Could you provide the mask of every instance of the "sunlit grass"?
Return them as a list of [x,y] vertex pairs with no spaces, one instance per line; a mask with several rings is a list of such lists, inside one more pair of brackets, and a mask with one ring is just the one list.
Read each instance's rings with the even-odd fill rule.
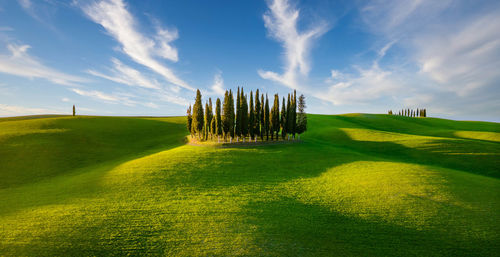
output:
[[[200,255],[301,255],[383,255],[497,255],[500,238],[500,173],[498,159],[500,144],[489,140],[467,139],[454,133],[459,131],[454,121],[422,119],[418,121],[403,117],[353,114],[345,116],[310,115],[309,130],[302,138],[303,143],[239,148],[186,145],[184,118],[63,118],[1,122],[0,127],[34,132],[32,137],[4,135],[0,150],[0,162],[9,164],[0,167],[0,175],[3,179],[0,190],[0,255],[107,255],[146,254],[195,256]],[[499,128],[499,124],[475,123],[466,126],[468,131],[491,132]],[[47,150],[40,156],[24,148],[42,149],[35,145],[41,139]],[[37,162],[51,172],[37,177]],[[55,129],[48,138],[36,131]]]

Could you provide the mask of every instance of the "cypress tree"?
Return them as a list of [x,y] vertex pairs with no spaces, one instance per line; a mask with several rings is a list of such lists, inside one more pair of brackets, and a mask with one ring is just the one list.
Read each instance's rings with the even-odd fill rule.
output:
[[265,106],[264,115],[264,122],[265,128],[266,140],[269,140],[270,121],[270,116],[269,103],[267,93],[266,96]]
[[230,130],[230,117],[231,117],[230,113],[229,94],[227,90],[226,91],[224,97],[223,107],[222,126],[224,140],[226,140],[228,133]]
[[286,102],[284,96],[282,101],[281,118],[281,123],[280,121],[281,129],[282,139],[285,139],[286,133],[286,123],[287,125],[286,113],[287,111],[285,103]]
[[215,130],[215,123],[213,123],[214,119],[213,107],[211,98],[209,98],[209,106],[208,104],[209,112],[208,111],[210,123],[209,130],[209,137],[212,138],[212,136]]
[[230,130],[231,138],[234,138],[235,134],[234,135],[235,119],[235,112],[234,99],[233,94],[231,89],[229,92],[229,96],[230,114],[230,122],[229,120],[230,126]]
[[235,128],[235,133],[237,137],[240,137],[241,135],[241,103],[240,90],[238,86],[236,105],[236,118],[235,123],[236,121]]
[[76,109],[74,104],[72,110],[73,116],[77,115],[76,114]]
[[[287,120],[286,118],[287,123],[286,125],[287,129],[286,129],[288,134],[292,133],[292,126],[293,128],[292,121],[292,107],[290,98],[290,94],[288,94],[287,103],[287,114],[286,112]],[[289,139],[289,135],[288,136],[288,140]]]
[[307,117],[305,111],[306,106],[305,99],[304,95],[303,94],[299,97],[298,108],[299,112],[298,113],[297,120],[297,124],[296,131],[299,135],[299,140],[300,138],[300,134],[304,133],[307,129]]
[[206,102],[205,107],[204,124],[203,134],[204,140],[207,140],[208,138],[210,128],[211,120],[210,121],[209,107],[208,102]]
[[271,121],[270,119],[271,125],[271,138],[273,141],[273,135],[275,131],[276,133],[276,141],[279,137],[279,131],[280,125],[279,114],[280,116],[279,109],[279,98],[278,94],[275,94],[274,99],[274,100],[271,112]]
[[270,117],[269,122],[270,120],[269,129],[270,129],[271,141],[275,140],[274,139],[274,133],[276,124],[274,124],[275,120],[275,103],[273,100],[273,105],[271,106],[270,113]]
[[251,90],[250,94],[249,109],[249,117],[248,124],[249,122],[248,128],[250,137],[253,141],[255,134],[254,136],[255,122],[255,117],[254,104],[253,97],[253,93]]
[[260,135],[260,115],[261,103],[259,97],[259,91],[257,88],[255,95],[255,123],[254,121],[255,126],[254,129],[254,133],[256,137]]
[[[219,98],[217,98],[216,103],[215,121],[215,127],[214,134],[217,135],[218,140],[219,140],[219,136],[222,134],[222,130],[221,113],[221,102]],[[227,96],[227,93],[226,94]]]
[[265,122],[266,124],[265,117],[265,110],[264,106],[265,104],[264,99],[264,95],[263,93],[260,97],[260,140],[264,141],[264,135],[266,132],[266,127]]
[[189,132],[191,136],[192,134],[192,117],[191,110],[191,106],[190,104],[187,110],[187,129]]
[[248,96],[244,95],[244,91],[242,87],[241,92],[240,102],[241,106],[240,108],[241,120],[241,133],[244,141],[247,135],[248,135],[249,127],[248,107],[247,97]]
[[200,139],[203,130],[204,120],[203,108],[200,90],[197,90],[195,101],[195,102],[193,106],[193,116],[192,125],[196,134],[197,134]]
[[213,107],[211,98],[209,98],[208,107],[208,117],[209,123],[207,124],[208,130],[208,138],[210,138],[211,139],[215,130],[215,122],[214,118]]
[[296,90],[294,90],[292,106],[292,130],[294,140],[295,138],[297,122],[296,119],[297,115],[297,111],[296,94]]

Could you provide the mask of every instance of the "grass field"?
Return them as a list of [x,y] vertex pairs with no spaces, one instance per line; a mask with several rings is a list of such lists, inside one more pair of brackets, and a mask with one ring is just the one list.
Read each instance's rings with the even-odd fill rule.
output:
[[500,256],[500,124],[380,115],[351,114],[335,116],[309,115],[309,131],[303,135],[301,143],[243,147],[194,146],[186,144],[185,118],[66,117],[58,116],[0,119],[0,255],[67,256],[98,255],[223,255],[316,256],[325,255],[394,256],[467,255]]

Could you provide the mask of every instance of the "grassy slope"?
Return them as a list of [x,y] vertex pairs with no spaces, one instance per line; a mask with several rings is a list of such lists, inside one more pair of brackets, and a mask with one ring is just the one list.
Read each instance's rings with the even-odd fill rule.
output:
[[173,255],[372,255],[498,255],[500,242],[500,125],[495,123],[461,122],[427,118],[421,119],[381,115],[354,115],[330,116],[310,115],[309,128],[301,144],[263,146],[252,148],[221,148],[184,145],[184,118],[127,118],[65,117],[0,121],[0,255],[67,255],[136,254],[141,253]]

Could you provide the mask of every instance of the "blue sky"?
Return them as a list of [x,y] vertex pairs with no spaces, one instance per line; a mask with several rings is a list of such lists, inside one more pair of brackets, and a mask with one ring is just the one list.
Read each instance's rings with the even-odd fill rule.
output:
[[256,1],[140,1],[118,0],[81,1],[43,0],[0,0],[0,116],[9,116],[48,113],[70,113],[72,104],[76,105],[78,114],[99,115],[184,115],[187,105],[194,100],[194,90],[199,88],[206,99],[220,97],[225,90],[243,86],[246,92],[259,88],[261,92],[285,94],[295,89],[306,96],[309,113],[335,114],[355,112],[378,113],[405,108],[427,108],[430,116],[457,119],[500,121],[500,1],[406,0],[368,1],[282,0]]

